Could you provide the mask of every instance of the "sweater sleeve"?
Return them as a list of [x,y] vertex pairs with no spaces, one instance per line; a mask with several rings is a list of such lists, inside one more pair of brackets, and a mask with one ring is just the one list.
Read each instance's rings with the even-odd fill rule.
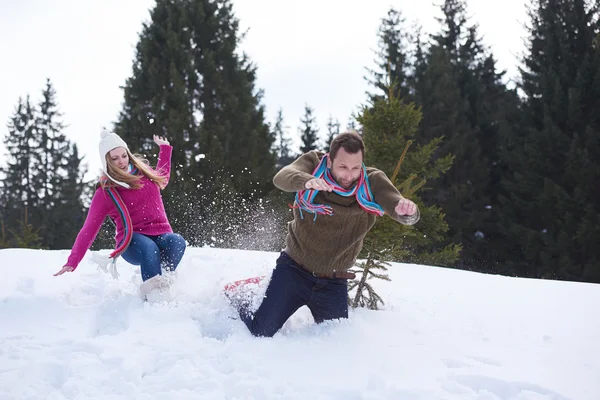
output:
[[76,269],[78,265],[83,258],[88,249],[90,248],[98,233],[106,216],[108,215],[110,208],[110,200],[102,188],[98,188],[94,195],[84,224],[75,241],[69,257],[65,265],[70,266]]
[[369,176],[371,188],[375,202],[379,204],[390,217],[399,222],[405,225],[413,225],[420,220],[420,211],[418,207],[416,213],[412,215],[399,215],[396,213],[395,208],[398,203],[403,197],[398,190],[389,179],[384,172],[376,169]]
[[314,177],[312,174],[320,161],[318,153],[315,151],[311,151],[302,155],[292,163],[284,167],[274,176],[273,181],[274,185],[281,190],[287,192],[296,192],[305,189],[305,183]]
[[161,175],[166,177],[168,182],[170,177],[171,169],[171,160],[173,147],[169,145],[164,144],[160,146],[160,150],[157,163],[156,171]]

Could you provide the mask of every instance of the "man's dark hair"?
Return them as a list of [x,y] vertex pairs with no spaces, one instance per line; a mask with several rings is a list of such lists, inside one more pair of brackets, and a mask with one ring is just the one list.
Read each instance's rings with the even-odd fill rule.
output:
[[341,133],[335,136],[330,145],[330,150],[329,152],[331,160],[335,159],[336,156],[340,148],[342,148],[347,152],[351,154],[355,154],[360,150],[364,159],[365,149],[363,140],[361,136],[355,131],[350,131],[348,132]]

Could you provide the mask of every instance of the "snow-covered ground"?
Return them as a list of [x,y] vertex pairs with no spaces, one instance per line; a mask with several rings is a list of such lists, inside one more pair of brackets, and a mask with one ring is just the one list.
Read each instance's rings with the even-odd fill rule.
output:
[[426,399],[533,400],[549,399],[600,400],[600,289],[599,285],[508,278],[419,265],[394,264],[389,270],[392,281],[375,283],[386,304],[384,311],[353,310],[348,320],[315,325],[307,309],[302,307],[274,338],[253,338],[236,318],[220,291],[228,281],[270,273],[278,254],[272,253],[190,247],[181,263],[171,303],[143,303],[136,293],[140,277],[134,267],[119,259],[119,280],[97,269],[89,252],[77,271],[53,278],[67,258],[68,251],[0,250],[0,399],[315,399]]

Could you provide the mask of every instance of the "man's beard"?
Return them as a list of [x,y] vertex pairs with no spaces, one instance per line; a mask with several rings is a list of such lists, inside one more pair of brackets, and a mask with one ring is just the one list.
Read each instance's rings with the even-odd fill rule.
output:
[[345,183],[332,172],[331,173],[331,174],[338,185],[345,189],[350,189],[354,187],[358,181],[358,179],[348,182],[350,183]]

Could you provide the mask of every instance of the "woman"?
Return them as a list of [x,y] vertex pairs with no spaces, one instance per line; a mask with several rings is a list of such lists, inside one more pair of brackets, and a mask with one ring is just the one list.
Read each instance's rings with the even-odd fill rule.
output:
[[160,192],[169,182],[172,147],[165,138],[154,135],[154,142],[161,147],[156,169],[152,169],[145,160],[131,154],[126,143],[116,134],[102,131],[99,149],[103,172],[92,200],[86,220],[76,239],[70,255],[65,265],[54,276],[74,271],[95,239],[106,216],[112,219],[116,227],[116,238],[117,247],[110,255],[114,264],[119,254],[132,265],[140,265],[143,283],[140,288],[143,297],[155,288],[165,288],[168,284],[168,280],[162,276],[162,268],[168,271],[174,271],[183,257],[186,247],[185,240],[178,234],[173,233],[165,212]]

